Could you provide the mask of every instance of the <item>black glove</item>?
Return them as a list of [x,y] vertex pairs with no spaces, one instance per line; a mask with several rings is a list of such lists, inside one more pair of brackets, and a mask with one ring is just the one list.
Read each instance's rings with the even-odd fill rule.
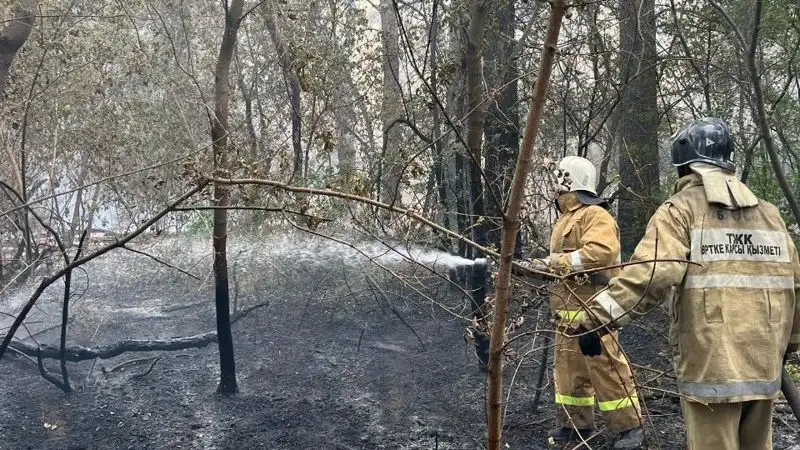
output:
[[576,331],[576,334],[579,334],[578,339],[581,353],[585,356],[593,357],[598,356],[602,353],[602,346],[601,335],[596,331],[589,332],[586,328],[581,325]]

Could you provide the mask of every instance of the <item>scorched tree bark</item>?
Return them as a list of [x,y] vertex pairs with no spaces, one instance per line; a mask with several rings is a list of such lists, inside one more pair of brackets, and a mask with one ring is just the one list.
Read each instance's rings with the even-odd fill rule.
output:
[[[213,243],[214,255],[213,266],[215,278],[215,300],[220,360],[220,382],[216,392],[227,394],[238,392],[236,376],[234,350],[230,319],[230,302],[227,260],[227,210],[223,208],[230,205],[230,191],[227,186],[216,184],[214,188],[214,205],[219,208],[214,210],[213,233]],[[214,158],[214,168],[216,173],[224,173],[228,166],[228,119],[230,98],[229,77],[230,67],[236,45],[237,34],[242,17],[243,0],[233,0],[230,5],[225,1],[225,25],[215,72],[215,108],[211,126],[211,134]]]

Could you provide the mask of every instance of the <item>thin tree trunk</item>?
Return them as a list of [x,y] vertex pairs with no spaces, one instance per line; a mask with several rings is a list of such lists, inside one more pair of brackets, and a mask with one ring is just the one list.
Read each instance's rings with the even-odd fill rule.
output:
[[401,146],[402,131],[396,122],[404,117],[402,102],[402,94],[399,79],[399,62],[400,58],[399,27],[394,4],[392,0],[380,0],[380,13],[384,54],[383,65],[383,96],[381,110],[381,117],[383,128],[383,145],[379,171],[380,177],[378,185],[379,191],[379,199],[386,203],[396,203],[399,199],[401,177],[404,164]]
[[498,220],[489,222],[487,242],[499,248],[500,244],[502,226],[499,220],[504,206],[502,202],[510,186],[514,162],[519,150],[518,71],[514,56],[515,48],[514,34],[515,24],[515,0],[503,0],[491,2],[489,8],[489,25],[487,29],[487,50],[485,58],[485,75],[490,91],[498,90],[498,94],[490,103],[485,123],[486,141],[484,147],[485,172],[487,179],[486,190],[491,193],[487,196],[486,211],[487,216]]
[[253,69],[253,79],[249,87],[246,85],[244,73],[240,68],[237,79],[238,85],[244,102],[245,110],[245,119],[248,136],[248,142],[250,150],[249,158],[256,159],[258,155],[258,147],[257,136],[254,125],[253,108],[253,100],[254,96],[258,95],[255,88],[256,79],[258,72],[258,64]]
[[[357,119],[355,108],[360,96],[353,80],[349,68],[343,71],[337,91],[336,100],[338,104],[334,112],[334,116],[339,140],[336,146],[337,166],[345,190],[351,190],[356,169],[357,151],[356,142],[357,138],[355,130]],[[346,53],[351,49],[339,49],[343,52],[342,59],[346,59]]]
[[301,102],[301,87],[299,79],[295,71],[296,66],[279,30],[276,18],[276,14],[271,1],[266,1],[263,9],[266,26],[276,48],[284,78],[287,85],[287,94],[289,98],[291,110],[292,136],[293,153],[294,157],[292,178],[298,176],[302,179],[305,175],[304,168],[304,156],[301,138],[302,125]]
[[[66,343],[69,314],[70,301],[72,293],[71,288],[72,270],[68,270],[64,277],[64,292],[61,323],[61,329],[59,349],[59,355],[61,374],[62,375],[61,386],[65,393],[70,393],[72,390],[69,379],[67,367],[66,350]],[[83,247],[86,243],[86,238],[91,232],[91,220],[86,228],[83,232],[80,239],[78,249],[73,259],[80,258]],[[67,265],[71,262],[66,253],[65,245],[61,244],[60,247]]]
[[[27,107],[25,113],[22,123],[22,134],[20,144],[20,165],[19,169],[20,191],[22,198],[22,204],[28,203],[28,188],[27,179],[28,171],[27,136],[29,112],[31,110]],[[23,220],[22,223],[23,227],[22,229],[25,239],[25,260],[26,264],[32,264],[35,259],[34,255],[33,246],[34,237],[30,222],[29,213],[27,207],[21,211]]]
[[[229,394],[238,392],[235,364],[234,349],[230,320],[230,301],[227,259],[227,209],[214,209],[213,235],[215,288],[215,299],[220,360],[220,382],[217,389],[219,393]],[[243,0],[232,0],[230,8],[225,11],[225,25],[215,72],[215,107],[211,130],[215,171],[227,170],[229,158],[228,137],[229,127],[228,122],[230,95],[229,79],[230,66],[235,51],[237,35],[242,15]],[[221,185],[214,185],[214,205],[223,208],[230,205],[230,187]]]
[[264,174],[269,174],[272,166],[272,162],[275,156],[275,152],[271,150],[267,151],[265,143],[265,137],[268,127],[266,119],[266,114],[264,110],[262,101],[260,96],[256,96],[256,108],[258,113],[259,127],[261,131],[258,136],[258,146],[263,152],[262,156],[264,160],[263,167]]
[[761,23],[763,0],[755,0],[755,9],[753,17],[753,31],[748,51],[746,55],[746,62],[753,91],[754,99],[754,115],[765,147],[769,156],[772,167],[779,185],[794,216],[796,223],[800,225],[800,206],[789,182],[786,177],[781,160],[776,150],[769,124],[766,111],[760,77],[756,63],[756,57]]
[[[469,219],[468,189],[465,175],[469,170],[465,165],[465,149],[460,141],[449,137],[456,133],[462,133],[462,128],[457,120],[450,124],[454,128],[448,135],[447,141],[443,142],[445,166],[447,201],[446,206],[455,230],[462,235],[468,232],[470,224]],[[459,55],[457,68],[453,71],[452,78],[448,84],[447,95],[447,113],[450,118],[462,118],[466,113],[466,103],[465,99],[466,83],[465,77],[466,69],[466,32],[469,22],[469,17],[462,1],[455,1],[451,9],[453,17],[449,31],[450,36],[449,51],[450,55]],[[467,257],[468,247],[460,239],[457,243],[457,253],[462,256]]]
[[503,351],[506,339],[506,329],[511,283],[511,265],[520,224],[519,215],[524,196],[524,190],[534,153],[534,147],[546,100],[546,94],[552,69],[563,17],[569,5],[569,0],[554,0],[551,4],[551,12],[544,44],[540,65],[534,86],[523,139],[517,161],[508,203],[503,219],[503,234],[501,246],[499,267],[496,282],[496,293],[490,345],[488,404],[488,432],[487,447],[491,450],[498,450],[502,449],[503,407]]
[[343,91],[343,98],[349,99],[344,103],[348,106],[336,108],[335,118],[339,140],[336,147],[337,153],[337,165],[343,184],[344,190],[349,190],[353,187],[352,185],[356,168],[356,163],[357,151],[355,143],[356,139],[353,129],[355,122],[355,115],[351,109],[354,102],[352,100],[354,96],[350,93],[344,94],[344,93],[356,88],[350,82],[346,86],[342,86]]
[[[432,125],[432,135],[433,145],[431,146],[433,153],[432,162],[432,170],[435,182],[437,195],[441,210],[441,219],[447,229],[457,231],[457,223],[453,215],[454,211],[447,190],[447,179],[444,167],[444,151],[446,142],[442,135],[442,124],[441,111],[438,102],[431,101]],[[439,66],[439,31],[441,26],[439,16],[439,2],[434,0],[433,5],[429,36],[430,42],[430,90],[438,95],[439,80],[438,76]],[[449,240],[448,250],[452,250],[452,240]]]
[[[485,246],[487,239],[487,231],[489,224],[486,218],[482,168],[482,149],[484,128],[486,113],[486,105],[483,80],[484,78],[482,61],[484,37],[486,28],[487,8],[485,0],[471,0],[469,9],[470,15],[465,49],[467,105],[466,143],[469,157],[464,160],[467,177],[466,182],[469,194],[469,225],[473,241]],[[473,291],[472,310],[474,319],[485,329],[486,320],[485,295],[476,295]],[[475,329],[473,333],[477,353],[480,358],[482,367],[487,363],[488,335]],[[470,247],[466,251],[465,257],[483,257],[482,253]],[[477,266],[472,270],[478,270]]]
[[486,105],[483,80],[483,45],[486,26],[487,8],[485,0],[471,0],[470,5],[470,22],[468,30],[466,52],[466,69],[468,109],[466,137],[469,155],[468,165],[472,239],[483,246],[486,242],[486,233],[487,227],[484,193],[482,181],[482,150],[484,126],[486,114]]

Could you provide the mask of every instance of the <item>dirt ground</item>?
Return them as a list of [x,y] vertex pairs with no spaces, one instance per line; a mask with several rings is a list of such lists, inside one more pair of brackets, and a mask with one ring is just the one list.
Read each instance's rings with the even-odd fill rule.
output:
[[[32,360],[9,353],[0,363],[3,391],[0,397],[0,449],[481,449],[485,441],[485,373],[479,370],[471,345],[464,340],[467,310],[464,295],[439,277],[373,247],[366,252],[303,237],[265,241],[233,241],[231,248],[232,291],[239,308],[268,303],[234,324],[239,395],[224,397],[214,394],[219,377],[217,345],[173,352],[129,353],[110,359],[68,364],[74,391],[68,396],[43,379]],[[161,339],[202,333],[214,330],[213,290],[207,242],[142,243],[140,248],[198,276],[192,278],[143,256],[118,251],[76,272],[69,343],[89,346],[114,343],[124,339]],[[646,400],[649,449],[682,449],[683,434],[679,405],[671,390],[669,374],[660,375],[670,365],[664,347],[664,316],[656,312],[643,323],[623,330],[623,344],[636,365],[638,381],[654,387],[639,394]],[[514,341],[517,358],[506,365],[506,449],[548,449],[544,433],[554,425],[551,373],[548,367],[538,410],[533,410],[543,337],[540,333]],[[58,315],[61,293],[57,287],[47,293],[26,323],[38,342],[56,344]],[[779,405],[775,420],[775,449],[800,449],[795,419]],[[37,279],[30,284],[0,297],[0,311],[14,313],[30,293]],[[364,254],[404,277],[404,284],[374,264],[368,265]],[[591,440],[592,448],[608,448],[605,433]],[[365,273],[377,280],[380,292],[366,282]],[[49,370],[58,371],[58,361],[46,360]],[[531,330],[536,320],[529,320],[519,331]],[[123,362],[156,357],[149,359],[119,367]]]

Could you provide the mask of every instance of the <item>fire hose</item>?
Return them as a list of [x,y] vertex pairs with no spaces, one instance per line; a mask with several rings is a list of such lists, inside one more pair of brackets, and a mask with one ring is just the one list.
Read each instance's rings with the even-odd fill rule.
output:
[[782,369],[782,376],[781,389],[788,404],[797,420],[800,421],[800,392],[795,384],[785,366]]

